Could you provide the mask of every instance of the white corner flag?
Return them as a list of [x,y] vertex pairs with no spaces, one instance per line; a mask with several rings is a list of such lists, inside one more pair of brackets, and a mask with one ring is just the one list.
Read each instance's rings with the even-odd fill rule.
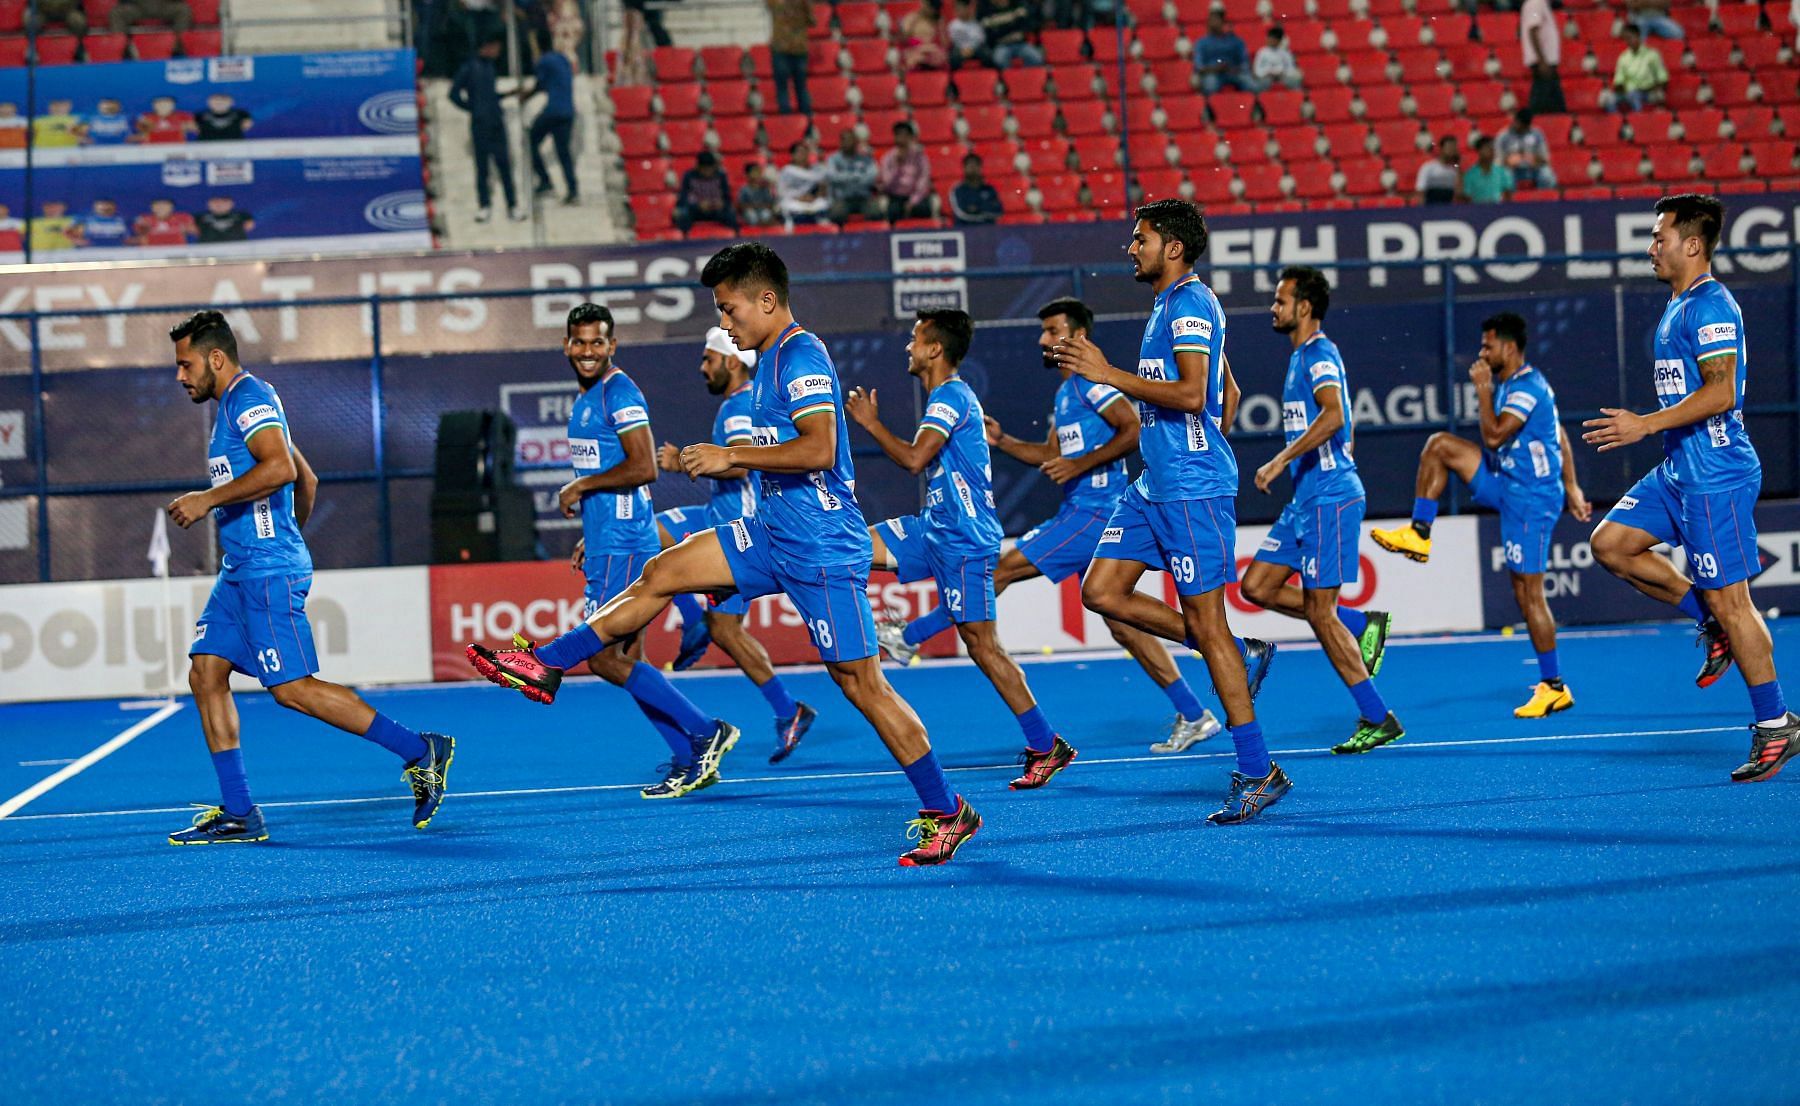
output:
[[164,688],[171,703],[177,687],[179,668],[179,649],[176,639],[176,629],[179,617],[174,609],[169,567],[171,548],[167,528],[167,514],[159,508],[155,513],[152,535],[147,554],[153,569],[153,575],[161,580],[163,633],[166,640],[166,667],[164,671]]
[[171,549],[167,528],[167,514],[161,509],[156,509],[153,531],[146,558],[152,563],[154,577],[168,578]]

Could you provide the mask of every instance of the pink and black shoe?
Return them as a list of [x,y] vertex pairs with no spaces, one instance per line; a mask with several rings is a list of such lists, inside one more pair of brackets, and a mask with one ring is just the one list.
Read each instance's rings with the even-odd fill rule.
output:
[[563,677],[562,670],[546,665],[535,656],[533,643],[522,636],[514,634],[514,649],[492,650],[478,644],[470,644],[465,652],[473,667],[487,680],[498,685],[519,690],[530,700],[547,705],[552,703]]

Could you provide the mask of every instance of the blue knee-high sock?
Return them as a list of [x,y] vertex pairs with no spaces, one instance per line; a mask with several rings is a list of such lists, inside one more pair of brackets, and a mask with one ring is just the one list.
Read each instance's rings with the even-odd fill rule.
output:
[[946,608],[940,605],[929,612],[913,620],[906,625],[903,635],[905,641],[912,645],[918,645],[953,625],[953,620]]
[[1348,687],[1363,720],[1378,723],[1385,719],[1388,713],[1388,709],[1382,697],[1371,680],[1366,680]]
[[624,685],[624,689],[641,704],[651,707],[662,713],[690,738],[700,739],[712,735],[717,723],[705,715],[659,671],[646,663],[638,662],[633,667]]
[[1540,671],[1540,678],[1542,682],[1554,684],[1560,680],[1560,669],[1557,651],[1554,647],[1549,650],[1536,653]]
[[1787,712],[1782,691],[1778,682],[1772,680],[1765,683],[1748,687],[1754,721],[1760,723],[1784,721]]
[[427,750],[424,740],[418,733],[404,727],[378,712],[370,726],[363,736],[367,740],[386,748],[408,762],[417,760],[425,755]]
[[1415,498],[1412,514],[1412,521],[1417,524],[1421,524],[1428,527],[1434,523],[1439,511],[1439,504],[1436,498]]
[[1238,772],[1253,778],[1260,778],[1269,774],[1271,764],[1264,740],[1260,723],[1253,721],[1241,725],[1229,727],[1235,750]]
[[682,593],[674,596],[672,602],[680,615],[684,627],[698,625],[704,621],[705,605],[700,596],[690,593]]
[[918,796],[922,810],[954,813],[958,802],[951,790],[946,777],[933,751],[928,751],[922,757],[903,768],[909,782],[913,785]]
[[545,665],[566,671],[602,651],[604,643],[591,626],[584,622],[549,642],[535,647],[534,654]]
[[1338,618],[1354,637],[1360,637],[1366,628],[1368,620],[1366,615],[1361,610],[1340,605],[1337,608]]
[[634,700],[639,709],[669,747],[673,764],[680,768],[690,767],[693,762],[693,740],[679,728],[670,717],[651,705],[640,700]]
[[1055,735],[1040,707],[1034,706],[1016,716],[1029,749],[1035,752],[1047,752],[1052,749]]
[[759,686],[759,690],[773,711],[776,718],[782,720],[793,718],[798,713],[798,704],[791,695],[778,675],[772,675],[767,682]]
[[1171,703],[1183,719],[1198,720],[1204,714],[1205,708],[1183,677],[1178,677],[1175,681],[1163,689]]
[[219,781],[221,796],[221,807],[226,813],[240,817],[248,813],[253,805],[240,748],[211,753],[212,762]]
[[1698,588],[1691,588],[1677,603],[1678,608],[1699,624],[1703,624],[1711,617],[1710,612]]

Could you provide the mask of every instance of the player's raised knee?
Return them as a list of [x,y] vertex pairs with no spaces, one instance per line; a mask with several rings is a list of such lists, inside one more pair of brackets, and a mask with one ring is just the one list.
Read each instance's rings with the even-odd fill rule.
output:
[[1082,582],[1082,600],[1085,608],[1107,617],[1116,617],[1121,611],[1124,605],[1124,595],[1116,588],[1109,585],[1091,575]]

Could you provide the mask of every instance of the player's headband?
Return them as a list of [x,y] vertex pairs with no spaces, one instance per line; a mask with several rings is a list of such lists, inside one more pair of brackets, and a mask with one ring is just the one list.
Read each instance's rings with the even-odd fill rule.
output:
[[726,331],[718,327],[713,327],[707,332],[705,340],[705,349],[738,358],[746,367],[754,367],[757,355],[754,351],[744,351],[737,348]]

